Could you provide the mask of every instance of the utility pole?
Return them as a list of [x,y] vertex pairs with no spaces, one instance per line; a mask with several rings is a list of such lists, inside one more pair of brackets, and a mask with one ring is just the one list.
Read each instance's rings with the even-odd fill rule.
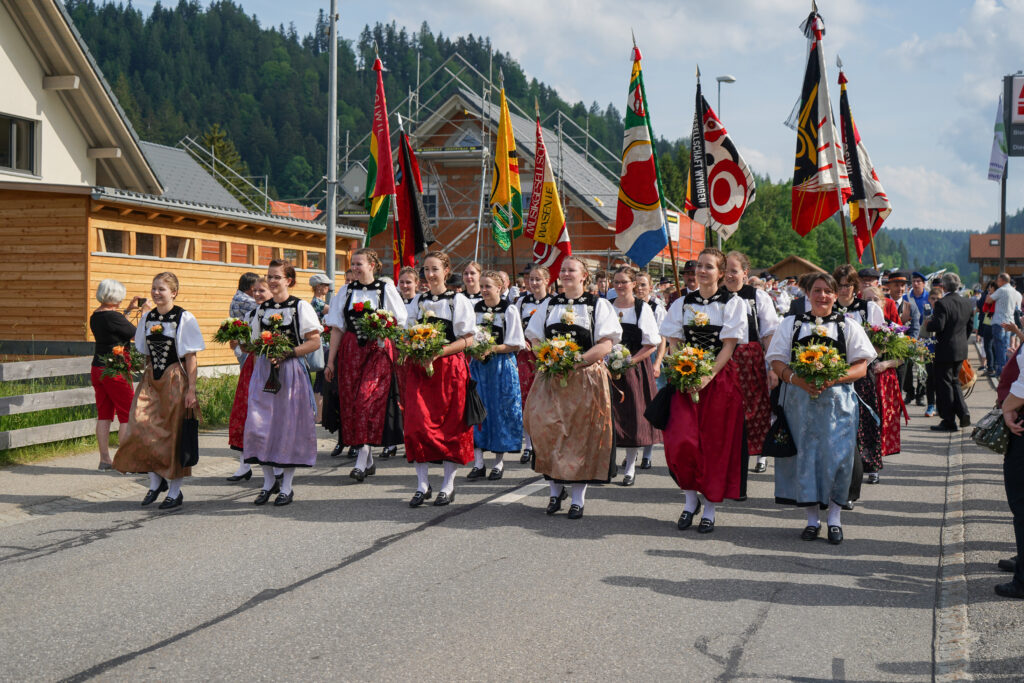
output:
[[329,91],[328,114],[328,161],[326,190],[327,194],[326,219],[326,232],[325,273],[333,284],[327,296],[328,303],[333,293],[336,263],[337,181],[338,148],[337,131],[337,24],[338,20],[337,0],[331,0],[329,22]]

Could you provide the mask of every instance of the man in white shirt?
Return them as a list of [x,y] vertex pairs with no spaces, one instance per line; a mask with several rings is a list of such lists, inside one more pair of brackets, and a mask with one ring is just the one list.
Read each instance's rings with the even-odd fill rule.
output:
[[1009,342],[1010,333],[1000,326],[1004,323],[1013,323],[1015,318],[1015,312],[1020,309],[1022,298],[1021,294],[1012,286],[1010,276],[1006,273],[1000,273],[996,278],[997,288],[990,298],[995,303],[995,310],[992,316],[992,328],[994,362],[993,367],[994,371],[987,374],[999,377],[1007,361],[1007,350]]

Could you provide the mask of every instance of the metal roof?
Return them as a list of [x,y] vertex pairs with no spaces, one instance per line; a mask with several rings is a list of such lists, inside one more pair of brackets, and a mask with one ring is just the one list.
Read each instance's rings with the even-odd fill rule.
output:
[[239,210],[243,210],[244,206],[195,161],[185,150],[142,141],[140,147],[163,186],[165,198]]

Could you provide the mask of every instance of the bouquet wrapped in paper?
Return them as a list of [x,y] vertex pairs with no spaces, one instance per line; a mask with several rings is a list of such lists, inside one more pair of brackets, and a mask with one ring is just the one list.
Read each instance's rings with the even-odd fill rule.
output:
[[394,314],[386,309],[373,307],[369,302],[358,302],[353,305],[353,311],[365,313],[355,321],[357,335],[366,339],[381,342],[387,339],[395,339],[401,332]]
[[790,365],[795,374],[808,383],[820,389],[827,382],[838,380],[846,375],[850,368],[834,347],[823,344],[796,345],[794,349],[795,359]]
[[420,322],[403,331],[395,340],[395,345],[402,362],[411,359],[422,364],[428,377],[432,377],[434,373],[433,360],[448,343],[441,323]]
[[496,344],[496,340],[492,328],[485,324],[477,327],[472,343],[467,349],[467,354],[476,359],[483,361],[487,356]]
[[711,352],[696,346],[683,346],[673,353],[665,357],[663,361],[663,373],[668,383],[681,393],[688,393],[694,403],[700,403],[699,391],[703,378],[712,376],[716,356]]
[[[282,359],[295,349],[289,337],[279,331],[281,322],[280,315],[271,316],[271,321],[268,329],[264,329],[256,339],[249,342],[248,349],[250,353],[268,358],[267,360]],[[277,393],[281,387],[277,366],[271,362],[270,373],[262,391],[270,393]]]
[[99,357],[105,366],[100,376],[106,378],[121,375],[130,383],[132,382],[132,372],[144,368],[145,356],[139,352],[133,343],[114,346],[111,353]]
[[628,348],[621,344],[615,344],[605,359],[606,364],[613,378],[620,378],[634,365],[631,354]]
[[560,335],[534,345],[535,367],[538,374],[546,378],[558,377],[561,387],[567,386],[566,376],[583,360],[583,354],[578,343],[570,335]]
[[248,345],[251,335],[251,329],[249,323],[244,320],[236,318],[227,318],[219,327],[213,338],[214,342],[228,344],[226,343],[235,342],[244,345]]

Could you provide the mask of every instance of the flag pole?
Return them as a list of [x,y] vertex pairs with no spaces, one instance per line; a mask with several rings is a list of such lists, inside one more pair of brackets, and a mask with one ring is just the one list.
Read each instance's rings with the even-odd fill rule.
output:
[[[843,210],[844,202],[840,181],[838,155],[834,139],[831,143],[833,155],[833,167],[836,177],[836,191],[839,201],[839,213],[846,259],[848,264],[852,264],[846,220]],[[821,73],[821,80],[825,85],[827,94],[827,79],[823,48],[820,44],[823,38],[821,31],[815,30],[816,39],[819,44],[818,56]],[[827,118],[832,131],[836,131],[830,96],[828,97]],[[812,7],[817,11],[816,3],[812,0]]]

